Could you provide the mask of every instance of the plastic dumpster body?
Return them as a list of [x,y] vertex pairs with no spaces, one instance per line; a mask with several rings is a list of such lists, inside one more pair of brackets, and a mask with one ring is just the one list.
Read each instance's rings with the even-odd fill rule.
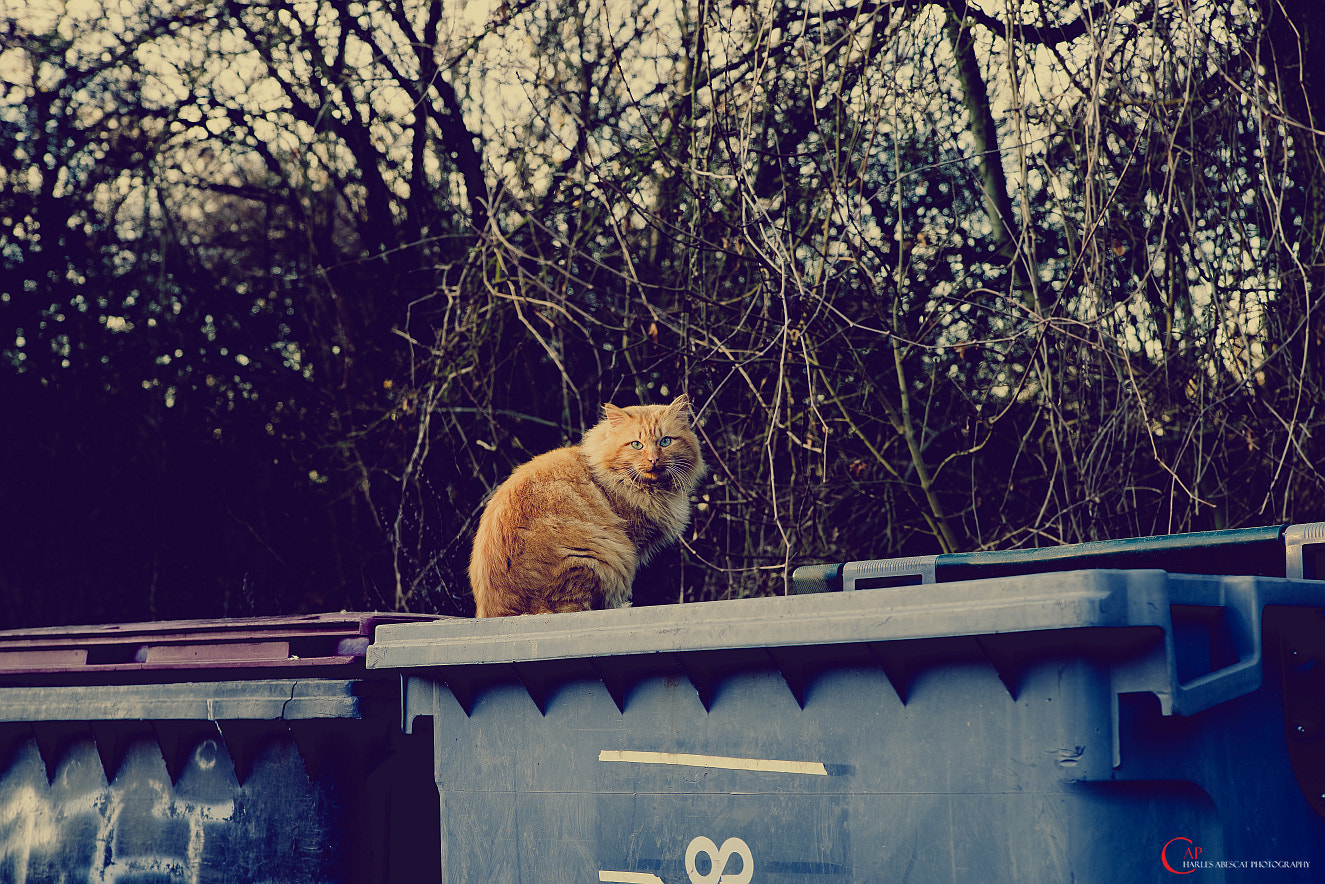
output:
[[[1325,659],[1325,583],[1280,578],[1179,576],[1157,571],[1083,571],[878,590],[384,627],[368,652],[369,669],[401,670],[406,728],[431,718],[440,815],[442,881],[715,883],[722,882],[1161,882],[1189,872],[1193,881],[1318,880],[1325,869],[1325,827],[1321,807],[1318,662]],[[1204,631],[1174,628],[1177,621],[1203,623]]]
[[399,733],[399,690],[396,680],[367,674],[362,659],[378,625],[403,619],[395,615],[341,614],[293,618],[262,618],[22,630],[0,634],[0,880],[17,882],[96,881],[260,882],[413,881],[436,879],[436,793],[428,778],[431,744]]

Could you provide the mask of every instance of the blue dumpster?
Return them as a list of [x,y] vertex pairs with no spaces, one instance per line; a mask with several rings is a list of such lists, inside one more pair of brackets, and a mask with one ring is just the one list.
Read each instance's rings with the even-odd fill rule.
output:
[[1325,667],[1325,582],[1253,576],[1176,575],[1157,570],[1085,570],[869,590],[552,615],[388,625],[380,628],[366,658],[369,670],[401,675],[405,731],[430,723],[439,807],[440,880],[451,882],[885,882],[1163,881],[1320,880],[1325,867],[1320,670]]
[[0,881],[18,882],[113,881],[245,882],[420,881],[437,878],[437,797],[429,776],[431,741],[401,734],[398,682],[367,673],[362,660],[377,627],[402,619],[394,615],[339,614],[297,618],[264,618],[39,629],[0,633]]

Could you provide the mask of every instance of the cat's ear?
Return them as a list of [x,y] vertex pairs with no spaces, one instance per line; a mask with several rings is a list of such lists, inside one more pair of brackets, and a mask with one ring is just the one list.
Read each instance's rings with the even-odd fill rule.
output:
[[676,397],[667,409],[668,416],[674,417],[683,421],[688,425],[693,423],[693,414],[691,401],[688,395],[682,394]]
[[613,428],[618,427],[627,417],[626,412],[621,408],[611,404],[604,404],[603,409],[603,416]]

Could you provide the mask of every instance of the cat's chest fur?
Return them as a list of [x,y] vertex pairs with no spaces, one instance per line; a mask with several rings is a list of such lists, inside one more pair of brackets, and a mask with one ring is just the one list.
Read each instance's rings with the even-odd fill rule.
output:
[[602,490],[607,501],[621,521],[627,533],[637,546],[641,565],[646,564],[659,549],[678,539],[689,520],[691,507],[688,492],[681,488],[671,487],[649,487],[643,489],[613,485],[610,477],[603,475],[603,470],[594,468],[581,454],[587,472]]

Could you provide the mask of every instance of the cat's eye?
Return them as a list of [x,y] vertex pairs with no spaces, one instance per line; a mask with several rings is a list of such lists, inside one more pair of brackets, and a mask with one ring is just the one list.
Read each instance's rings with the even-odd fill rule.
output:
[[673,439],[670,437],[662,437],[659,441],[659,447],[667,447],[672,443]]
[[633,449],[637,450],[641,450],[644,446],[641,441],[636,440],[631,442],[630,445]]

